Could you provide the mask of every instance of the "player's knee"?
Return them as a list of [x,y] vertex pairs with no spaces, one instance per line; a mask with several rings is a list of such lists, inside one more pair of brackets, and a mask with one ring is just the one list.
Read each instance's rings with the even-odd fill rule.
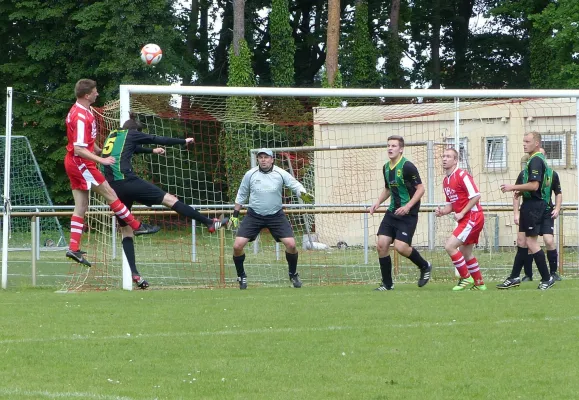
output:
[[296,253],[297,251],[296,245],[295,241],[292,241],[284,243],[286,250],[286,252],[291,253]]
[[162,204],[167,207],[171,208],[178,200],[175,196],[168,193],[166,193],[163,199]]
[[517,246],[520,247],[527,247],[526,238],[524,237],[517,237]]
[[398,253],[403,255],[404,256],[410,255],[411,251],[412,251],[410,246],[407,243],[403,242],[397,240],[396,242],[395,240],[394,246],[396,250]]
[[238,255],[242,254],[246,243],[245,242],[241,242],[235,241],[233,247],[234,254]]
[[132,238],[134,237],[134,233],[133,229],[129,226],[124,226],[120,228],[123,239],[126,238]]
[[445,247],[444,247],[446,251],[449,255],[453,255],[457,250],[453,243],[451,243],[447,242],[446,244],[445,242]]

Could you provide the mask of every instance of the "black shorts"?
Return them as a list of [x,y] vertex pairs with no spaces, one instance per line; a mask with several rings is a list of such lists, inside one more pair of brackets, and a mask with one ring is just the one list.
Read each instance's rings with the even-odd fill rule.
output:
[[253,242],[263,228],[268,228],[274,239],[278,242],[283,238],[287,238],[294,237],[293,230],[283,210],[271,215],[263,216],[258,214],[250,208],[241,222],[236,236],[246,238]]
[[418,216],[412,215],[397,216],[392,212],[388,210],[385,215],[376,234],[390,237],[396,240],[404,242],[410,246],[417,226]]
[[[155,185],[140,178],[128,178],[130,179],[108,182],[117,195],[122,203],[130,210],[134,202],[137,202],[148,206],[157,205],[161,205],[166,192]],[[120,226],[127,226],[127,224],[121,219],[117,218]]]
[[524,232],[527,237],[539,236],[543,234],[543,225],[548,214],[547,205],[543,200],[525,200],[521,206],[520,211],[519,232]]
[[551,213],[553,209],[549,207],[546,211],[541,225],[540,231],[540,235],[544,235],[548,234],[550,235],[554,235],[554,230],[555,220],[551,217]]

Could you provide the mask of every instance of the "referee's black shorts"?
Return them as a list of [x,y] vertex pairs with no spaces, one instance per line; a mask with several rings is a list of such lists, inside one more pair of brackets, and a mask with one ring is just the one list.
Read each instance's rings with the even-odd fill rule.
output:
[[274,214],[263,216],[250,209],[249,207],[246,215],[241,222],[236,236],[246,238],[253,242],[263,228],[268,228],[274,239],[279,243],[280,239],[294,237],[293,230],[283,210],[281,210]]
[[553,210],[553,208],[549,207],[546,211],[543,218],[542,225],[541,223],[540,235],[554,235],[554,230],[555,220],[552,218],[551,213]]
[[543,235],[543,227],[548,211],[547,203],[542,200],[528,199],[523,201],[520,210],[519,232],[524,232],[527,237]]
[[[166,192],[155,185],[140,178],[128,178],[128,179],[109,182],[110,185],[116,193],[121,202],[130,210],[134,202],[137,202],[148,206],[157,205],[161,205]],[[117,218],[120,226],[128,226],[122,219]]]

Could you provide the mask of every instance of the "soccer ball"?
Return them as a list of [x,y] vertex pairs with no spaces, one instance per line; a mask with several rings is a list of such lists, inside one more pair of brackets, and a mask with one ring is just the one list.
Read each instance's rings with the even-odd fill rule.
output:
[[162,50],[158,45],[149,43],[145,45],[141,50],[141,57],[142,61],[149,65],[155,65],[161,60],[162,56]]

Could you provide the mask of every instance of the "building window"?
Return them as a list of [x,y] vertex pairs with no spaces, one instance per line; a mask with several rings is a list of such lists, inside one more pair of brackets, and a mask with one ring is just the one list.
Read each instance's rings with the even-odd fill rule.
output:
[[545,151],[545,157],[549,166],[566,166],[566,139],[565,135],[543,135],[542,140],[542,146]]
[[[468,139],[465,137],[460,137],[460,145],[458,150],[459,152],[459,168],[466,170],[470,172],[470,165],[468,155]],[[455,137],[445,138],[446,148],[456,148],[455,143]]]
[[485,157],[485,168],[489,170],[505,170],[507,166],[507,137],[488,137],[484,139],[485,149],[484,155]]

